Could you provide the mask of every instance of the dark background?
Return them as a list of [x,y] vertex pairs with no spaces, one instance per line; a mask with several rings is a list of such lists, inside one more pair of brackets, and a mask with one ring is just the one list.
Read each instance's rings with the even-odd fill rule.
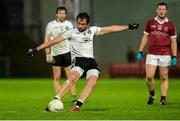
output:
[[[52,73],[51,66],[45,62],[45,58],[44,51],[42,51],[33,58],[27,57],[26,53],[28,48],[36,46],[43,42],[45,27],[47,23],[55,18],[55,10],[58,5],[58,0],[1,0],[0,3],[0,70],[0,77],[5,78],[15,78],[19,77],[23,78],[30,77],[51,77]],[[145,68],[143,67],[139,70],[135,70],[138,68],[139,69],[137,65],[130,64],[127,63],[137,63],[134,59],[138,49],[139,43],[143,34],[144,26],[147,20],[156,16],[155,10],[157,2],[163,2],[160,0],[78,0],[79,6],[77,7],[79,12],[85,11],[89,13],[92,19],[91,24],[99,26],[106,26],[114,24],[120,24],[125,25],[129,23],[137,22],[140,24],[140,28],[136,31],[125,31],[123,32],[110,34],[103,37],[95,37],[95,56],[100,66],[102,72],[102,76],[107,77],[112,76],[112,70],[116,70],[111,67],[111,64],[128,64],[124,69],[130,68],[130,70],[139,71],[141,71]],[[179,44],[180,26],[180,18],[179,14],[180,10],[180,0],[165,0],[169,6],[169,11],[168,18],[174,22],[176,26],[178,38],[178,48],[180,48]],[[128,53],[130,53],[130,61],[128,61]],[[179,71],[173,69],[173,73]],[[177,77],[179,75],[178,73],[174,76]],[[144,73],[140,76],[143,76],[145,72],[141,72]],[[143,63],[139,64],[143,65]],[[176,68],[180,68],[179,66]]]

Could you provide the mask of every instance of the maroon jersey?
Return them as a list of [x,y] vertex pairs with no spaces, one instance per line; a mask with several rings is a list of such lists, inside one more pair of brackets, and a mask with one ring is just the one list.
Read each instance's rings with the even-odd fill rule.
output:
[[148,21],[145,27],[145,33],[149,34],[148,35],[148,43],[147,41],[148,49],[148,54],[163,55],[171,55],[172,52],[171,47],[171,39],[172,37],[176,37],[176,32],[174,24],[166,18],[164,22],[160,22],[156,19],[158,18],[156,18],[152,19],[148,20]]

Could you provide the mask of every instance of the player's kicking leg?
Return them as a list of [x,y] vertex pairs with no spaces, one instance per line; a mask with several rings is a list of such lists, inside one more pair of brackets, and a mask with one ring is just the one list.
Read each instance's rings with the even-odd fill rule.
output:
[[160,69],[160,74],[161,84],[161,88],[160,86],[161,90],[161,95],[160,104],[162,105],[166,105],[166,97],[168,89],[168,66],[166,66],[158,68]]
[[[58,94],[59,90],[60,92],[61,87],[60,83],[61,71],[61,67],[59,66],[52,66],[53,72],[53,83],[54,89],[56,94]],[[46,106],[45,111],[51,112],[50,111],[48,107],[47,108]]]
[[147,103],[147,104],[152,105],[156,97],[155,95],[154,84],[155,81],[154,80],[155,73],[157,66],[148,64],[146,64],[146,71],[147,85],[149,92],[150,95],[148,100]]
[[[80,75],[78,71],[72,71],[71,74],[70,79],[66,81],[65,81],[60,90],[56,96],[55,95],[54,99],[62,100],[61,99],[69,90],[78,79],[79,79]],[[49,111],[48,107],[44,110]]]
[[77,80],[79,79],[80,75],[77,71],[73,71],[72,70],[70,79],[65,82],[64,83],[61,88],[61,89],[55,98],[60,99],[65,95]]

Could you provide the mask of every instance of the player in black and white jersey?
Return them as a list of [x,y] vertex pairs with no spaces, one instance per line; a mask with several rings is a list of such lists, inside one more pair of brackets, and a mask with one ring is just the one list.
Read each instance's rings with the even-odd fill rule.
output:
[[[71,56],[69,42],[66,38],[63,42],[57,44],[45,49],[46,55],[46,59],[47,63],[51,63],[53,71],[53,77],[54,81],[53,83],[56,94],[60,91],[61,87],[60,80],[62,67],[64,67],[68,80],[69,80],[71,71]],[[58,7],[56,10],[56,19],[52,21],[49,22],[46,27],[46,31],[45,36],[44,43],[46,43],[52,40],[66,31],[72,29],[73,27],[72,23],[71,22],[66,20],[67,13],[67,9],[64,7]],[[72,101],[75,101],[76,99],[76,88],[74,84],[71,88]]]
[[74,65],[71,71],[71,78],[64,83],[60,92],[55,96],[55,100],[56,99],[62,100],[60,99],[67,93],[69,89],[82,75],[82,74],[86,74],[86,79],[88,80],[86,85],[82,91],[80,97],[73,108],[71,108],[71,111],[78,111],[81,109],[80,108],[87,98],[91,93],[96,84],[96,82],[99,76],[99,71],[98,66],[94,58],[93,51],[93,39],[94,35],[103,35],[114,32],[118,32],[130,29],[137,29],[139,25],[139,24],[119,25],[115,25],[104,27],[100,27],[94,26],[90,27],[89,25],[90,19],[89,15],[85,12],[81,13],[79,13],[76,19],[76,26],[78,27],[67,31],[53,40],[47,43],[45,43],[41,45],[36,48],[30,49],[28,51],[29,56],[33,56],[36,52],[53,45],[58,43],[64,40],[65,39],[69,39],[71,47],[72,57],[74,61]]

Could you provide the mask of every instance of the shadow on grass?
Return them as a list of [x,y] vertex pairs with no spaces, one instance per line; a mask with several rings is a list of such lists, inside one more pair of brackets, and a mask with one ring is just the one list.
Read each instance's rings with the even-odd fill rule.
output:
[[100,109],[94,108],[90,108],[92,109],[85,109],[82,111],[94,111],[92,112],[97,111],[95,112],[107,111],[111,109],[109,108],[98,108]]

